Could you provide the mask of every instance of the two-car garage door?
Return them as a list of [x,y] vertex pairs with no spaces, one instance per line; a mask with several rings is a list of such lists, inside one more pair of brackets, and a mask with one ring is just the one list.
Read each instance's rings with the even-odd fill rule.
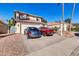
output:
[[32,23],[24,23],[26,24],[21,24],[21,33],[24,34],[24,30],[28,27],[37,27],[38,28],[44,25],[40,24]]

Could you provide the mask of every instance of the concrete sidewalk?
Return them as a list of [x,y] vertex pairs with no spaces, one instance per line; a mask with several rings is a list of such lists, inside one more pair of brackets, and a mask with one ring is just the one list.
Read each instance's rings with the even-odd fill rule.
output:
[[[35,52],[30,53],[30,54],[27,55],[31,56],[64,56],[75,55],[75,51],[75,50],[79,45],[79,38],[78,37],[74,37],[72,38],[67,38],[67,39],[55,44],[49,46]],[[76,51],[76,53],[78,51],[79,52],[79,47]],[[77,55],[79,53],[76,54]]]

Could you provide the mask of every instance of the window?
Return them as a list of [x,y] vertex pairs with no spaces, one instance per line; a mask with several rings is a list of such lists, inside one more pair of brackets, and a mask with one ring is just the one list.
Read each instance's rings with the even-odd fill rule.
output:
[[39,21],[38,17],[36,20],[37,21]]
[[22,20],[26,19],[27,16],[25,15],[20,15],[20,18],[21,20],[24,19]]

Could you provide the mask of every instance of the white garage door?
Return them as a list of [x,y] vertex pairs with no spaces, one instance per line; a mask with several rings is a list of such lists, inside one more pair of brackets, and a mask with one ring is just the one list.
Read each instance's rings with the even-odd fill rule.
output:
[[21,33],[24,34],[24,30],[28,27],[35,27],[39,28],[39,27],[44,25],[40,24],[34,24],[29,23],[25,24],[21,24]]

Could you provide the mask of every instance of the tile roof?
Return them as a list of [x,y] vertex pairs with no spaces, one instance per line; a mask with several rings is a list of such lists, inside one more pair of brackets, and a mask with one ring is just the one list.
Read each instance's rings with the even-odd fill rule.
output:
[[60,25],[62,23],[56,22],[50,22],[46,24],[50,26],[53,25]]
[[[48,22],[47,24],[48,26],[55,25],[60,25],[62,23],[60,22]],[[69,23],[65,23],[63,24],[67,24]]]

